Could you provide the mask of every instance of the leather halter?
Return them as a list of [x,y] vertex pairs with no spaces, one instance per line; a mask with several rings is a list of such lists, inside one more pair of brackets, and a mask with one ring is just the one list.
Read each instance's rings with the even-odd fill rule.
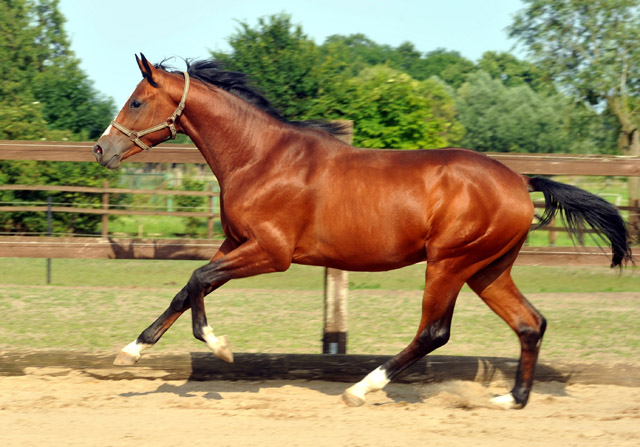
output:
[[[140,147],[144,150],[149,150],[157,144],[159,144],[170,139],[176,139],[177,133],[175,123],[181,115],[185,107],[186,100],[190,84],[190,79],[187,72],[183,72],[185,81],[183,93],[180,102],[172,115],[164,122],[140,131],[133,131],[115,121],[116,120],[110,121],[112,126],[127,136],[130,140],[132,142]],[[151,146],[149,146],[143,142],[140,138],[154,132],[165,129],[165,128],[169,128],[171,135],[164,140]]]

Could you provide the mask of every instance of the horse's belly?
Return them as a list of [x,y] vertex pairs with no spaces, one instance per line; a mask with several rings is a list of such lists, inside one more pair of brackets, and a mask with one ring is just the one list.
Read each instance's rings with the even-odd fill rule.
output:
[[409,239],[370,237],[354,234],[352,236],[343,238],[335,236],[330,238],[318,238],[308,244],[300,244],[294,252],[293,262],[301,264],[316,265],[354,271],[384,271],[407,266],[426,259],[425,241],[419,237]]

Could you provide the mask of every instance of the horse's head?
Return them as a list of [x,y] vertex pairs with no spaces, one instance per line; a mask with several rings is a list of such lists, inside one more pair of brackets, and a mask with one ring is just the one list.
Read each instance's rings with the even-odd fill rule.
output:
[[[93,149],[93,153],[100,164],[110,169],[114,169],[118,167],[121,161],[143,150],[147,150],[162,142],[176,137],[176,133],[180,131],[178,120],[184,108],[189,86],[189,75],[184,72],[184,87],[180,101],[175,98],[175,93],[171,95],[177,89],[170,84],[175,82],[175,76],[155,67],[153,67],[142,54],[140,59],[136,54],[136,59],[143,78],[117,116],[99,139]],[[159,117],[169,117],[158,123]]]

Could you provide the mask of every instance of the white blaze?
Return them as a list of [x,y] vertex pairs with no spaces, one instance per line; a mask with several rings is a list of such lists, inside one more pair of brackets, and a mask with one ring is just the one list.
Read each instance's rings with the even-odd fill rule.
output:
[[113,127],[111,124],[110,124],[103,133],[102,136],[108,135]]

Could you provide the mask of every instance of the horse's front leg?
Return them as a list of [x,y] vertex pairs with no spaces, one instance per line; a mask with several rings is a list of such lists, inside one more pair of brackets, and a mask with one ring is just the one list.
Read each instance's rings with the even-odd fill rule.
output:
[[216,356],[228,362],[233,362],[233,355],[226,336],[216,337],[213,330],[207,321],[204,304],[204,297],[219,283],[238,278],[253,276],[260,274],[286,270],[290,264],[290,257],[284,261],[282,256],[275,256],[270,252],[265,251],[256,241],[248,241],[228,254],[213,262],[194,271],[186,287],[191,304],[193,333],[196,338],[206,343]]
[[[140,359],[142,351],[151,347],[157,343],[162,336],[182,314],[190,308],[191,304],[186,284],[176,295],[167,309],[148,327],[132,342],[123,348],[118,354],[114,362],[115,365],[133,365]],[[227,239],[222,244],[210,262],[215,261],[226,255],[236,247],[233,241]],[[220,282],[210,287],[209,293],[224,284],[224,282]]]
[[132,342],[120,350],[114,361],[114,365],[133,365],[139,360],[143,351],[153,346],[180,316],[190,307],[189,300],[185,286],[173,299],[170,306],[148,327]]

